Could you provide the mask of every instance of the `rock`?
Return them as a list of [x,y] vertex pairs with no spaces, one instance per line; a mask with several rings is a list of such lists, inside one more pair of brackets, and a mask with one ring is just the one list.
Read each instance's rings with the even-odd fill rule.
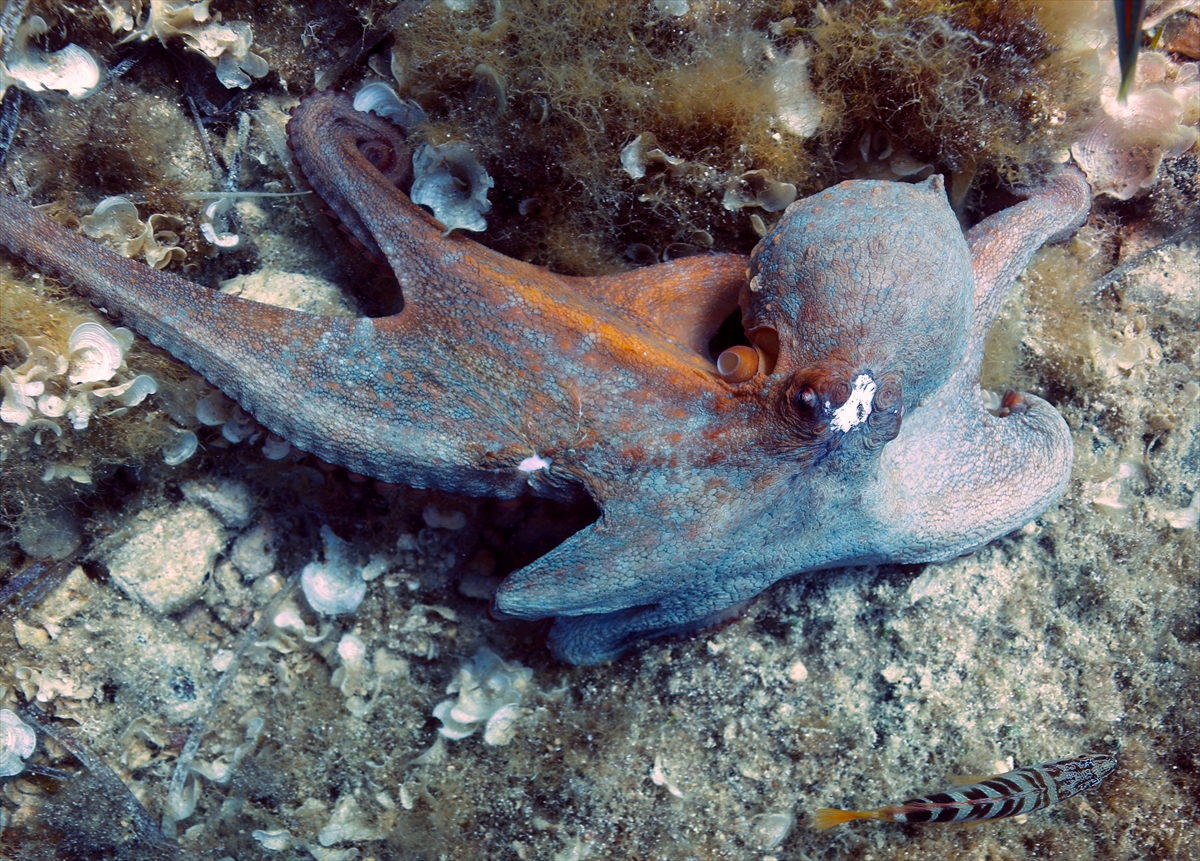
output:
[[199,505],[183,505],[173,510],[165,508],[144,514],[132,525],[129,539],[106,555],[105,560],[112,578],[126,594],[161,614],[169,614],[185,607],[203,594],[207,578],[225,544],[225,532],[218,520]]
[[226,526],[239,529],[249,524],[253,513],[253,505],[249,490],[245,483],[226,479],[215,479],[200,481],[185,481],[181,487],[185,497],[189,502],[203,505],[212,511]]

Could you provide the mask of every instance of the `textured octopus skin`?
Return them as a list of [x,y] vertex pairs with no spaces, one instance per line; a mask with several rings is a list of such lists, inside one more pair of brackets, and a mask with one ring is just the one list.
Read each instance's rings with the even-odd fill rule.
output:
[[[404,310],[387,318],[324,318],[225,296],[117,256],[64,229],[14,197],[0,198],[0,239],[13,253],[81,288],[105,309],[206,376],[271,430],[304,450],[358,473],[418,487],[494,497],[590,495],[602,513],[596,522],[504,581],[493,600],[497,617],[553,618],[548,645],[563,660],[586,665],[613,659],[639,639],[698,627],[741,604],[784,576],[855,564],[946,561],[1011,531],[1043,512],[1066,486],[1072,463],[1071,435],[1056,409],[1033,395],[1011,396],[1005,418],[984,410],[978,384],[984,337],[1014,279],[1041,244],[1068,235],[1086,218],[1091,196],[1081,173],[1069,166],[1016,204],[962,234],[937,176],[918,185],[852,180],[794,204],[751,254],[696,256],[615,276],[574,279],[504,257],[444,228],[399,190],[410,155],[403,133],[381,118],[356,112],[342,94],[320,91],[302,101],[289,126],[291,146],[305,176],[358,244],[391,265],[403,292]],[[708,352],[709,339],[738,306],[762,366],[744,383],[726,382]]]

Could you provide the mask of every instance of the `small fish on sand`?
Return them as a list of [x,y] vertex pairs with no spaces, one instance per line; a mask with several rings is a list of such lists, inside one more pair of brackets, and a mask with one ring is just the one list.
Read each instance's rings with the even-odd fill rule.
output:
[[873,819],[882,821],[918,824],[931,823],[976,823],[1029,813],[1048,807],[1075,795],[1092,789],[1114,771],[1117,765],[1116,756],[1108,754],[1086,754],[1074,758],[1023,767],[1006,773],[982,779],[956,789],[918,798],[868,811],[853,811],[825,808],[818,810],[813,817],[813,828],[823,830],[854,819]]

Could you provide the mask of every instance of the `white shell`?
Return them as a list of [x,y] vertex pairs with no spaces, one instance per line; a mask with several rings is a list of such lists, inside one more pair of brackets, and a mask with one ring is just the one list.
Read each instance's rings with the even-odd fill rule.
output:
[[68,352],[70,359],[68,379],[72,384],[108,381],[121,366],[123,361],[123,351],[120,343],[110,331],[100,324],[91,321],[80,324],[72,331],[68,341]]
[[338,655],[345,664],[356,666],[364,666],[366,661],[366,644],[362,639],[351,633],[347,633],[342,636],[337,648]]
[[119,196],[111,196],[101,200],[96,206],[91,214],[92,218],[97,216],[124,219],[130,219],[134,222],[140,221],[137,208],[129,199]]
[[92,388],[89,393],[97,400],[112,398],[126,406],[134,406],[140,403],[147,396],[157,391],[157,386],[152,377],[142,374],[117,386]]
[[198,439],[195,434],[189,431],[178,431],[175,440],[163,448],[163,459],[168,465],[175,466],[187,461],[195,452],[198,446]]
[[484,730],[484,743],[491,746],[505,746],[515,737],[517,720],[524,715],[525,711],[518,703],[510,703],[501,707],[488,718]]
[[751,170],[731,179],[726,183],[722,204],[725,209],[732,211],[757,206],[768,212],[780,212],[797,199],[797,190],[794,184],[773,180],[767,170]]
[[216,426],[224,424],[230,417],[232,409],[232,404],[221,392],[214,392],[196,402],[194,412],[197,419],[205,426]]
[[283,439],[270,433],[266,438],[263,444],[262,449],[263,456],[270,460],[280,460],[287,456],[291,450],[290,443]]
[[3,399],[0,403],[0,421],[20,427],[26,425],[32,417],[35,401],[25,393],[25,383],[17,378],[12,368],[6,367],[0,369],[0,384],[3,388]]
[[0,777],[14,776],[24,770],[24,760],[31,756],[36,746],[36,731],[21,720],[12,710],[0,709]]
[[140,374],[129,382],[118,387],[119,391],[113,393],[123,405],[130,407],[139,405],[146,397],[157,392],[157,384],[153,377],[145,374]]
[[518,662],[506,662],[484,646],[458,672],[447,688],[447,694],[458,694],[457,700],[445,700],[435,707],[433,714],[443,725],[438,730],[443,736],[455,740],[464,738],[474,733],[481,725],[485,726],[484,742],[490,745],[505,745],[515,736],[515,723],[525,712],[520,703],[531,689],[532,670],[523,666]]
[[235,406],[230,417],[222,426],[222,436],[228,441],[235,444],[244,441],[255,433],[257,429],[257,423],[252,417],[239,408]]
[[241,239],[236,233],[230,232],[227,216],[232,206],[231,198],[219,198],[209,203],[204,209],[199,228],[205,241],[217,248],[225,250],[234,249],[241,245]]

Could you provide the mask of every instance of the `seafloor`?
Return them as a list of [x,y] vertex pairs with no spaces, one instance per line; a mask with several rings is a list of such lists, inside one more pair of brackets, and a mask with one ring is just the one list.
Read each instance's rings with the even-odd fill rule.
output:
[[[643,644],[608,666],[577,668],[556,663],[541,647],[539,625],[488,620],[486,598],[500,576],[538,555],[595,515],[531,500],[503,504],[380,485],[298,458],[268,461],[253,440],[235,444],[200,426],[201,451],[172,468],[128,429],[98,420],[87,432],[39,441],[0,427],[4,506],[0,571],[40,552],[67,556],[69,575],[35,608],[11,607],[0,621],[0,706],[42,709],[118,776],[157,824],[170,817],[169,786],[180,756],[195,758],[183,795],[197,794],[173,841],[156,846],[145,818],[94,761],[91,770],[46,735],[31,762],[59,772],[0,779],[0,858],[469,859],[1175,859],[1200,859],[1200,532],[1200,239],[1196,231],[1195,154],[1169,159],[1155,188],[1127,203],[1102,201],[1077,240],[1043,250],[1015,288],[993,338],[985,384],[1037,392],[1059,407],[1076,437],[1076,470],[1062,501],[1021,530],[949,564],[848,569],[779,582],[722,629]],[[101,93],[79,102],[29,96],[5,171],[38,201],[125,192],[148,211],[175,211],[194,225],[200,205],[177,195],[214,186],[182,93],[210,66],[172,65],[172,51],[150,43],[141,61]],[[857,823],[819,834],[808,825],[816,807],[870,808],[946,787],[946,774],[986,774],[1092,751],[1118,753],[1120,769],[1096,790],[1031,816],[969,829]],[[302,204],[289,199],[248,199],[238,206],[251,249],[209,258],[194,227],[183,228],[184,272],[213,283],[241,275],[243,293],[315,303],[371,303],[372,297],[339,297],[362,280],[363,263],[327,245]],[[227,17],[255,24],[255,46],[273,68],[236,110],[257,109],[255,123],[280,116],[320,75],[360,49],[345,33],[356,17],[341,6],[258,22],[252,4],[218,4]],[[482,646],[533,671],[506,745],[440,738],[433,711],[460,669]],[[323,524],[382,569],[355,615],[322,621],[293,593],[294,574],[320,555]],[[0,332],[4,363],[15,358],[13,342],[87,312],[87,305],[4,256],[1,300],[22,305]],[[129,597],[109,570],[153,568],[169,596],[176,570],[199,564],[208,574],[199,598],[164,615]],[[270,137],[253,129],[244,147],[242,187],[291,191]],[[96,10],[67,10],[56,38],[87,43],[114,65],[123,55]],[[179,387],[197,385],[143,344],[128,359]],[[238,144],[230,114],[209,123],[222,162]],[[51,463],[87,469],[92,484],[49,476]],[[338,653],[349,633],[366,647],[361,665]],[[130,144],[95,142],[106,115]],[[493,163],[498,195],[520,198]],[[99,438],[111,430],[133,438],[123,449]],[[291,627],[270,624],[289,607],[300,619]],[[359,5],[363,21],[392,8]],[[138,422],[160,422],[151,400]],[[187,736],[204,719],[194,755]]]

